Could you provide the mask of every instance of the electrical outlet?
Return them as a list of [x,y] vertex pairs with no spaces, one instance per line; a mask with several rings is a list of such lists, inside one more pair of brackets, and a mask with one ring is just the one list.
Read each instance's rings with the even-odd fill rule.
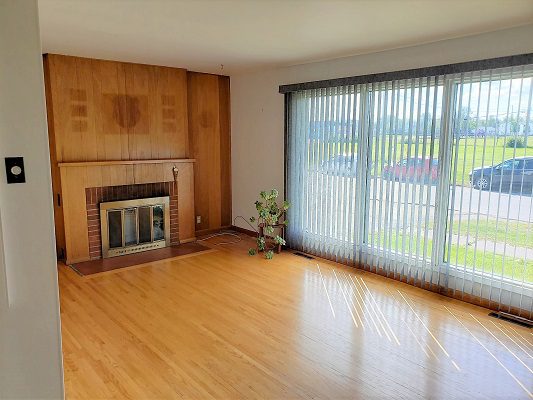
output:
[[201,224],[201,216],[199,215],[197,216],[196,217],[196,222],[197,224]]

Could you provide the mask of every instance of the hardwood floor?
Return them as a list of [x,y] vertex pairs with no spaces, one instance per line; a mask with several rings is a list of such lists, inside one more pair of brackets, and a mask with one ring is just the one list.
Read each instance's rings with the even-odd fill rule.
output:
[[400,398],[415,399],[530,398],[533,390],[533,335],[529,329],[488,317],[487,310],[378,276],[319,259],[309,260],[285,252],[268,261],[259,256],[249,257],[246,250],[253,243],[247,237],[240,244],[216,247],[215,251],[82,278],[62,264],[59,270],[66,394],[70,398],[324,398],[339,399]]

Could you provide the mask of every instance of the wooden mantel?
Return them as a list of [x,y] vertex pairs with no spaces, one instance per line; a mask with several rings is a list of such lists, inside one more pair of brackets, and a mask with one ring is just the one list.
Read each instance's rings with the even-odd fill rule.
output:
[[194,159],[187,159],[184,158],[180,159],[162,159],[152,160],[148,159],[138,160],[127,160],[105,161],[98,161],[76,162],[66,162],[58,163],[59,168],[72,167],[102,166],[113,165],[125,165],[148,164],[154,164],[177,163],[193,163],[197,161]]
[[86,203],[86,188],[94,187],[115,186],[174,181],[173,167],[178,167],[178,189],[179,237],[181,242],[195,241],[194,196],[194,159],[165,159],[163,160],[138,160],[74,162],[58,163],[61,175],[62,197],[62,206],[65,230],[66,262],[70,264],[90,260]]

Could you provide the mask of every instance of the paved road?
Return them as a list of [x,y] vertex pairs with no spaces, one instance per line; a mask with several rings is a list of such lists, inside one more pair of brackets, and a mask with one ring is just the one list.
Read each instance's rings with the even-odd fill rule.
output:
[[496,217],[524,222],[529,222],[533,215],[532,211],[533,205],[533,196],[523,196],[516,194],[500,194],[496,191],[481,191],[467,187],[457,189],[454,210],[455,213],[468,214],[470,211],[476,213],[478,209],[481,215],[488,216],[495,219]]
[[[516,194],[500,194],[496,191],[482,191],[468,187],[457,187],[455,192],[454,205],[453,209],[455,216],[473,214],[492,218],[518,220],[522,222],[529,222],[533,217],[533,197]],[[435,207],[436,186],[429,187],[425,186],[421,188],[416,185],[405,183],[383,181],[380,179],[372,179],[370,187],[372,199],[375,189],[377,194],[376,198],[384,198],[386,193],[387,183],[389,186],[389,196],[394,195],[394,199],[395,203],[404,203],[407,198],[408,203],[417,204],[421,204],[425,207],[428,203],[432,206]],[[380,197],[381,184],[383,187],[383,191]]]
[[[525,222],[533,221],[533,196],[504,193],[500,194],[496,191],[482,191],[468,187],[457,186],[455,192],[454,205],[453,209],[456,220],[461,215],[463,219],[469,214],[473,217],[479,213],[480,218],[511,220]],[[436,195],[436,186],[419,185],[389,181],[378,178],[372,178],[370,182],[370,201],[375,203],[377,208],[379,200],[390,201],[385,199],[394,198],[395,208],[399,206],[403,209],[403,204],[408,203],[409,205],[405,210],[401,210],[401,220],[404,212],[408,213],[408,220],[411,213],[415,213],[415,220],[418,216],[419,209],[428,207],[431,218],[435,207]],[[342,181],[348,182],[348,178],[338,177],[330,177],[327,182],[321,181],[318,190],[327,197],[331,196],[335,191],[335,187],[343,186]],[[357,196],[354,185],[350,185],[353,189],[353,200]]]

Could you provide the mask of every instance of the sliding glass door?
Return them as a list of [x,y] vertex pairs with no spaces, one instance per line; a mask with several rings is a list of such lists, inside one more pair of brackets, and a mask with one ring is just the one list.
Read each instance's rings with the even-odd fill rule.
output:
[[294,92],[288,97],[287,176],[287,198],[292,204],[289,216],[288,242],[292,247],[335,260],[351,262],[362,268],[465,299],[476,298],[512,312],[531,314],[533,290],[533,238],[531,232],[533,176],[533,145],[527,141],[532,129],[532,67],[526,66],[514,68],[378,82]]
[[433,261],[433,243],[436,239],[431,232],[436,223],[436,203],[440,171],[438,162],[439,142],[442,132],[442,100],[443,86],[434,78],[375,83],[369,93],[369,112],[366,187],[367,197],[364,202],[365,211],[363,246],[361,253],[361,263],[364,267],[388,276],[418,282],[439,283],[439,274],[433,274],[432,265],[439,266],[438,262]]
[[530,228],[533,205],[533,143],[529,137],[533,126],[531,120],[533,87],[530,68],[524,67],[514,68],[464,74],[455,79],[456,94],[451,165],[451,194],[449,202],[446,253],[445,261],[450,267],[449,289],[461,296],[478,296],[496,305],[503,304],[521,309],[527,307],[531,310],[531,291],[533,283],[533,233]]
[[299,171],[292,175],[288,190],[288,198],[297,199],[298,206],[293,208],[290,216],[291,222],[288,228],[289,244],[315,254],[340,260],[353,260],[354,256],[356,205],[358,161],[357,155],[359,124],[361,111],[360,94],[357,87],[347,86],[335,88],[311,90],[295,93],[290,106],[290,123],[293,134],[288,136],[288,147],[291,151],[288,161],[288,171]]

